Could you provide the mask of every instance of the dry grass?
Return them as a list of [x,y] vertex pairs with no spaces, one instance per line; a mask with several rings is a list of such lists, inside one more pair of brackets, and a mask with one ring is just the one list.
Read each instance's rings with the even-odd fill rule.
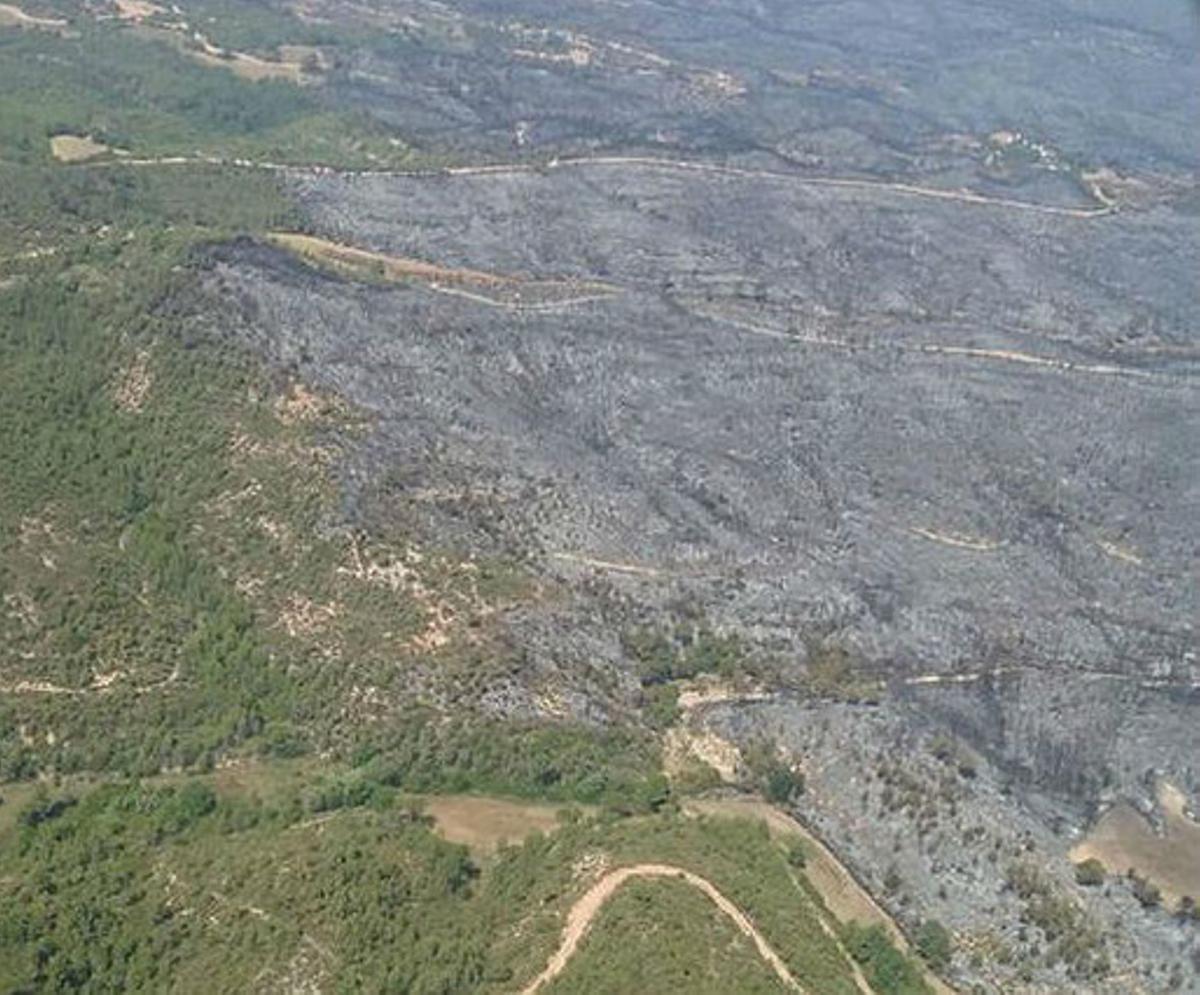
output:
[[1123,874],[1132,869],[1158,886],[1168,904],[1174,904],[1184,895],[1200,898],[1200,824],[1186,814],[1185,797],[1175,787],[1164,781],[1159,783],[1158,800],[1164,816],[1165,830],[1162,835],[1131,805],[1121,803],[1108,810],[1070,854],[1071,860],[1078,863],[1091,858],[1098,860],[1112,873]]
[[340,244],[319,237],[297,233],[275,232],[268,235],[268,240],[311,263],[328,268],[352,278],[404,282],[416,280],[433,290],[460,295],[491,305],[514,308],[543,307],[573,303],[613,294],[618,288],[600,282],[569,279],[540,279],[443,266],[411,258],[392,255]]
[[200,48],[185,47],[184,51],[194,60],[211,67],[228,69],[241,78],[253,81],[280,79],[297,84],[307,82],[309,78],[305,74],[302,64],[285,61],[271,61],[244,53],[227,51],[208,46]]
[[114,401],[118,408],[129,413],[137,413],[141,411],[151,388],[153,380],[149,367],[149,352],[141,349],[127,368],[123,370],[114,388]]
[[448,841],[465,845],[478,853],[491,853],[503,843],[517,843],[534,832],[549,833],[558,828],[560,806],[503,800],[495,798],[462,795],[430,796],[424,803],[424,810],[434,819],[437,832]]

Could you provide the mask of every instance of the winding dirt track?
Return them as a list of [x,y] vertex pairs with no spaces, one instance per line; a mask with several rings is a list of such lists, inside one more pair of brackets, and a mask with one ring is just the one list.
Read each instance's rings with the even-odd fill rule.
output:
[[604,905],[625,882],[634,877],[668,877],[680,879],[702,891],[735,925],[741,933],[753,941],[760,955],[784,983],[797,992],[804,991],[781,958],[770,946],[748,917],[742,912],[707,879],[676,866],[660,864],[637,864],[616,869],[606,874],[575,902],[568,913],[561,943],[541,973],[523,989],[521,995],[531,995],[562,972],[576,952],[589,927]]
[[605,167],[610,168],[636,167],[671,172],[687,172],[792,184],[804,187],[823,187],[886,193],[901,197],[934,199],[962,204],[1084,220],[1100,219],[1116,213],[1120,205],[1108,202],[1096,207],[1069,207],[990,196],[963,189],[950,189],[913,184],[853,177],[816,176],[730,166],[693,160],[676,160],[643,156],[585,156],[555,159],[548,163],[514,163],[422,169],[346,169],[317,165],[299,165],[252,159],[211,155],[179,155],[156,157],[130,157],[74,164],[75,168],[152,167],[157,166],[212,165],[267,171],[299,176],[336,176],[346,178],[409,178],[484,177],[544,173],[556,170]]

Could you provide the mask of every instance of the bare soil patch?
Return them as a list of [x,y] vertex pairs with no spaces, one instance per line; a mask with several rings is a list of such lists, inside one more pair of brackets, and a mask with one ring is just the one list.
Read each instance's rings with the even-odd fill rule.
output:
[[121,410],[131,413],[137,413],[142,410],[152,385],[153,378],[149,368],[149,351],[140,350],[130,365],[123,371],[114,389],[114,401]]
[[1164,781],[1159,784],[1158,798],[1165,824],[1162,834],[1132,805],[1121,803],[1108,810],[1085,837],[1070,853],[1070,859],[1077,863],[1092,858],[1100,861],[1113,874],[1124,874],[1132,869],[1159,887],[1167,903],[1173,906],[1184,895],[1200,898],[1200,825],[1186,813],[1186,799],[1174,786]]
[[120,19],[138,23],[150,17],[164,12],[164,7],[146,0],[115,0],[117,15]]
[[68,163],[86,161],[106,154],[112,151],[109,146],[95,140],[89,136],[81,136],[69,134],[61,134],[50,137],[51,152],[54,158],[59,161]]
[[488,853],[507,842],[519,842],[534,832],[550,833],[559,827],[559,806],[466,795],[429,796],[423,808],[435,821],[437,832],[448,841],[465,845],[474,851]]

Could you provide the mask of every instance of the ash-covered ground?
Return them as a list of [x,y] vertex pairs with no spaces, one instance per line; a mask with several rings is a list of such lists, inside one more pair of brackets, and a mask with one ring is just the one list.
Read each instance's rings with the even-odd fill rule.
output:
[[[1198,798],[1200,742],[1200,293],[1196,25],[1186,5],[1032,4],[528,4],[384,7],[374,17],[408,18],[404,97],[396,65],[342,67],[340,92],[433,140],[447,135],[479,154],[541,160],[541,166],[430,175],[297,176],[290,182],[313,233],[345,245],[485,273],[606,283],[611,291],[580,303],[484,300],[432,282],[374,286],[316,272],[276,249],[247,242],[213,251],[204,280],[209,325],[366,411],[372,427],[341,468],[346,523],[401,522],[463,549],[511,552],[577,592],[547,616],[513,619],[513,629],[566,687],[600,661],[630,683],[610,609],[618,601],[642,618],[683,597],[801,674],[812,646],[837,646],[888,687],[879,702],[851,705],[792,698],[714,710],[704,721],[738,744],[769,731],[814,773],[798,808],[874,884],[895,864],[905,890],[885,897],[909,923],[934,914],[976,940],[992,928],[1012,953],[1007,965],[961,951],[956,969],[989,989],[1093,990],[1092,982],[1043,957],[1011,881],[1013,863],[1030,854],[1108,930],[1115,991],[1196,986],[1195,929],[1138,906],[1125,890],[1101,896],[1076,889],[1064,854],[1088,819],[1119,797],[1151,807],[1157,775]],[[942,800],[956,806],[929,854],[930,813],[872,799],[873,783],[937,793],[946,762],[925,755],[940,734],[974,759]],[[578,715],[603,720],[609,713],[582,675],[567,698]],[[535,710],[534,694],[508,688],[496,708]]]

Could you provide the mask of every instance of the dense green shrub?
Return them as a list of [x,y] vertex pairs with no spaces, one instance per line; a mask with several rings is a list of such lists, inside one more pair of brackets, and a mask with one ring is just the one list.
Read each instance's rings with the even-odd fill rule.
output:
[[859,962],[872,988],[881,995],[925,995],[929,990],[917,968],[892,945],[883,927],[877,924],[869,926],[851,922],[842,927],[843,942],[855,960]]
[[931,919],[925,921],[918,927],[914,939],[914,946],[918,953],[933,970],[942,971],[949,965],[953,951],[953,942],[950,933],[939,921]]
[[1074,872],[1076,883],[1082,886],[1092,887],[1103,884],[1106,878],[1106,871],[1104,865],[1098,860],[1094,858],[1089,858],[1075,865]]

